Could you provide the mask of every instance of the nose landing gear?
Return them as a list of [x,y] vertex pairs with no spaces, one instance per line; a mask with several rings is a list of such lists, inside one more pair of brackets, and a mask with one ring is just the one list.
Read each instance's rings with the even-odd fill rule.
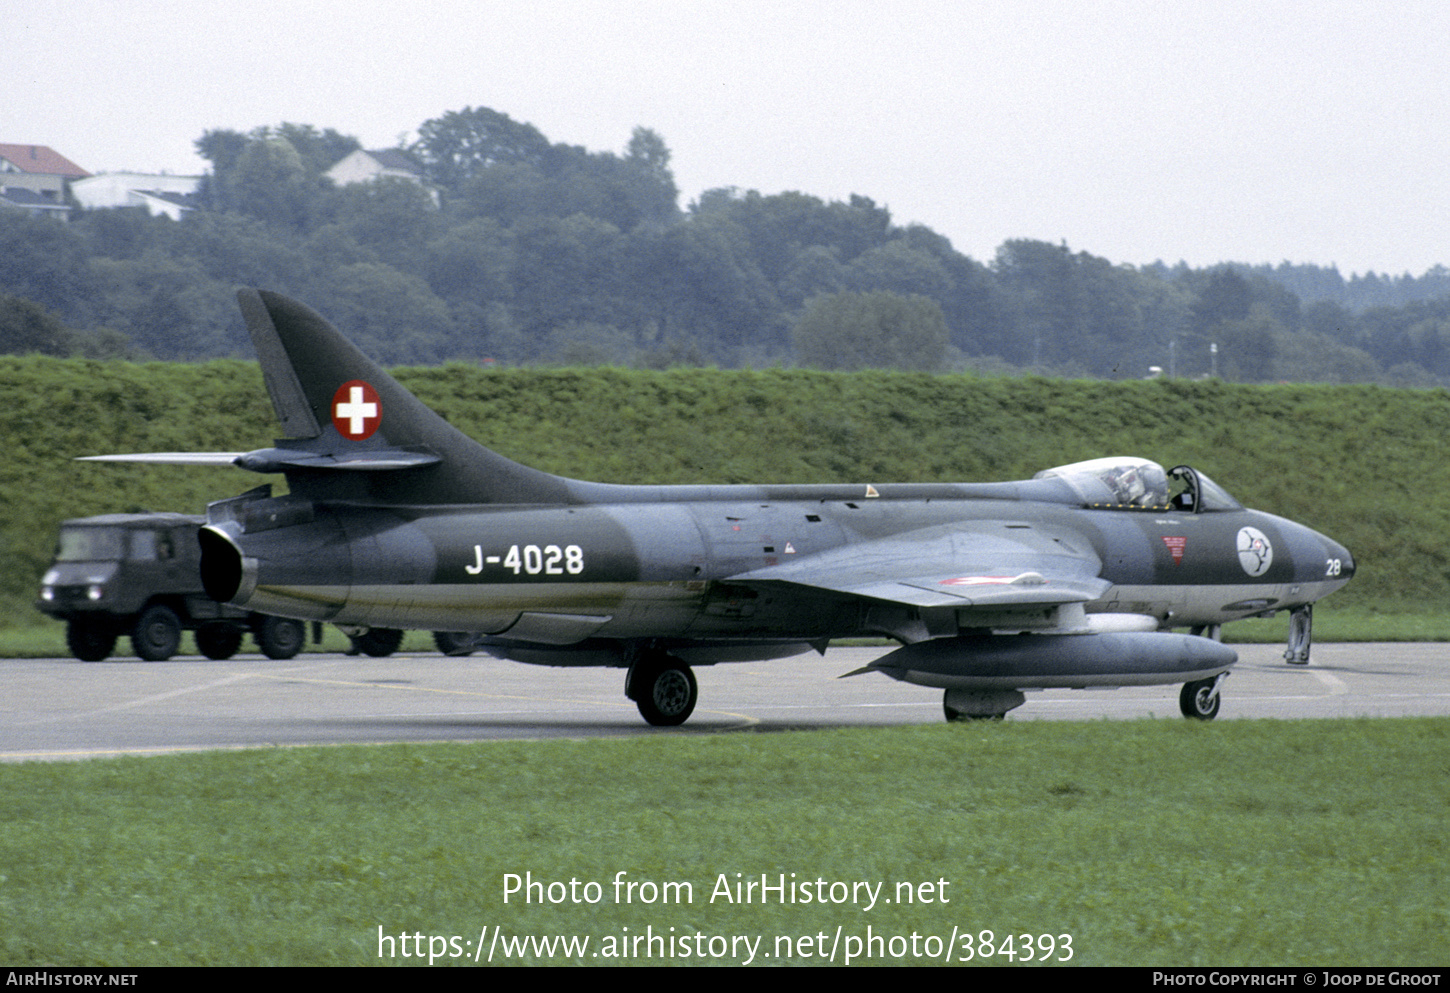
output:
[[1283,660],[1291,664],[1303,665],[1309,663],[1312,638],[1312,604],[1306,604],[1291,610],[1288,642]]

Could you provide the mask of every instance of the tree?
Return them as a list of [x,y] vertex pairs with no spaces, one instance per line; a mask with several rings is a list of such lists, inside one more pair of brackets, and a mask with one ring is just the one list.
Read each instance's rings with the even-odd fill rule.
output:
[[317,213],[316,205],[322,194],[321,181],[309,173],[300,154],[286,139],[268,138],[250,142],[238,158],[229,184],[236,208],[277,227],[302,231],[308,230]]
[[[165,245],[159,247],[165,255],[195,263],[211,278],[235,285],[263,287],[294,294],[305,293],[309,268],[315,260],[298,240],[277,237],[277,233],[255,218],[241,214],[198,211],[185,216],[180,223],[164,229],[168,236]],[[247,339],[238,325],[239,345]]]
[[84,238],[76,231],[49,218],[28,217],[17,211],[2,211],[0,215],[0,292],[22,297],[58,314],[72,324],[85,326],[97,294],[93,262]]
[[[634,241],[639,251],[632,271],[632,284],[641,287],[645,298],[661,304],[651,315],[660,330],[662,341],[672,344],[690,343],[714,353],[727,363],[757,360],[787,347],[781,322],[782,309],[773,288],[760,269],[746,233],[728,217],[705,215]],[[640,259],[648,260],[648,266],[637,265]]]
[[673,177],[669,167],[671,154],[662,137],[652,129],[636,126],[626,147],[626,159],[633,165],[649,173],[659,181],[673,183]]
[[560,219],[541,217],[522,222],[514,229],[513,250],[514,271],[511,275],[515,320],[539,343],[550,330],[567,323],[610,322],[627,292],[618,275],[621,238],[619,230],[609,223],[580,214]]
[[347,329],[349,337],[371,356],[384,364],[435,363],[460,352],[448,308],[422,280],[381,263],[356,263],[337,267],[317,288],[310,302],[336,326]]
[[198,200],[210,210],[219,211],[235,209],[235,201],[230,186],[230,178],[238,160],[250,140],[246,134],[228,129],[215,129],[206,131],[193,144],[199,156],[212,164],[210,172],[204,176],[198,190]]
[[542,167],[549,152],[550,143],[533,125],[514,121],[507,115],[490,108],[470,108],[459,111],[448,111],[441,117],[426,121],[419,127],[419,137],[409,149],[427,168],[432,180],[442,185],[453,187],[484,169],[501,164],[520,164]]
[[837,250],[823,245],[812,245],[797,254],[790,267],[779,280],[778,287],[782,303],[793,308],[803,306],[806,300],[818,295],[842,291],[848,283],[848,271],[839,261]]
[[796,324],[793,337],[798,361],[803,365],[824,369],[853,370],[868,368],[891,368],[930,371],[942,366],[948,339],[947,326],[940,305],[925,297],[880,291],[868,293],[841,293],[818,296],[810,300]]
[[425,274],[434,292],[454,306],[469,305],[480,307],[510,301],[514,295],[512,286],[513,250],[509,236],[496,221],[481,218],[453,225],[428,245]]
[[437,211],[427,190],[418,183],[406,179],[386,177],[372,182],[350,184],[334,192],[332,201],[334,221],[360,244],[371,249],[390,264],[403,265],[423,258],[426,244],[434,237],[438,221]]
[[207,131],[194,143],[199,154],[213,165],[199,192],[201,201],[211,210],[244,212],[279,227],[307,231],[321,218],[321,203],[327,184],[324,171],[361,145],[356,139],[331,129],[319,131],[314,126],[284,123],[275,127],[259,127],[246,134],[223,129]]
[[648,128],[636,127],[626,148],[625,162],[632,168],[635,179],[628,187],[631,203],[642,221],[664,224],[676,221],[679,215],[678,201],[679,193],[673,174],[669,167],[671,153],[658,133]]
[[242,352],[244,347],[232,332],[237,324],[234,285],[208,278],[195,261],[184,257],[153,254],[134,260],[97,259],[96,269],[106,288],[104,323],[128,336],[135,345],[164,360],[197,359],[233,351]]
[[1224,321],[1210,328],[1219,350],[1217,362],[1220,375],[1226,380],[1238,382],[1264,382],[1274,378],[1279,339],[1281,328],[1266,313],[1258,312],[1245,319]]
[[284,122],[274,128],[259,128],[252,133],[255,139],[277,138],[287,141],[299,155],[308,174],[313,177],[319,177],[344,158],[361,147],[359,140],[330,128],[320,131],[311,125]]
[[1010,361],[1035,366],[1049,362],[1056,363],[1075,358],[1074,337],[1078,307],[1077,290],[1072,255],[1066,244],[1057,245],[1035,240],[1020,239],[1005,241],[998,249],[992,267],[998,282],[1012,300],[1000,337],[1000,355]]
[[1242,321],[1248,317],[1253,300],[1253,292],[1248,280],[1230,267],[1221,266],[1212,272],[1192,309],[1194,330],[1203,331],[1219,322]]
[[850,284],[863,291],[884,290],[906,295],[920,295],[939,301],[947,297],[952,288],[950,276],[935,254],[913,248],[904,239],[897,239],[863,253],[850,264],[847,277]]
[[0,295],[0,354],[14,355],[33,354],[64,356],[71,353],[75,336],[58,318],[36,303],[16,296]]

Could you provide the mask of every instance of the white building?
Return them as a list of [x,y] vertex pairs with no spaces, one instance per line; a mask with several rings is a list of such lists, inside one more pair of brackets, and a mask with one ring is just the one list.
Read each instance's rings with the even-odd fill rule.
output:
[[71,182],[71,193],[82,207],[88,209],[131,207],[143,207],[153,215],[164,215],[176,220],[193,207],[190,199],[198,187],[201,177],[131,173],[106,173]]
[[408,180],[422,184],[424,180],[422,167],[407,153],[399,149],[367,150],[358,149],[339,161],[326,172],[326,176],[339,186],[372,181],[384,178],[396,178]]

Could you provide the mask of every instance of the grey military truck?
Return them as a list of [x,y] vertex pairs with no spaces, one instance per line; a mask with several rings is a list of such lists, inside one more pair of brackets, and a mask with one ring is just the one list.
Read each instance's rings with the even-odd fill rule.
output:
[[113,514],[68,520],[61,523],[54,561],[44,576],[37,609],[67,623],[67,644],[80,661],[102,661],[113,653],[119,637],[129,635],[136,656],[149,661],[164,661],[178,652],[183,630],[194,630],[198,650],[209,659],[228,659],[237,652],[249,631],[264,654],[273,659],[290,659],[304,647],[306,632],[301,621],[269,616],[218,603],[207,596],[200,581],[198,530],[206,518],[175,513]]

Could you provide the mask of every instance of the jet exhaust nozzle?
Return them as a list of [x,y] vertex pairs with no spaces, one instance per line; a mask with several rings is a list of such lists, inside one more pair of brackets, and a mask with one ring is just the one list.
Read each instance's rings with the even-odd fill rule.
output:
[[250,595],[250,590],[243,596],[243,588],[247,573],[243,556],[237,545],[221,530],[212,526],[205,526],[200,529],[198,537],[201,548],[200,571],[203,588],[209,598],[221,603],[233,603],[243,606]]

